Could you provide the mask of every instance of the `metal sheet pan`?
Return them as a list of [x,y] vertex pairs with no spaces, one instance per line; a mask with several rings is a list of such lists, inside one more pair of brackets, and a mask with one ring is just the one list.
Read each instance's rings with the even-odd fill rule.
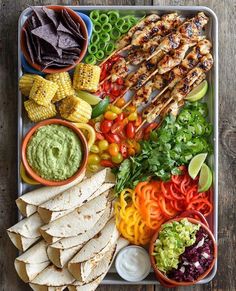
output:
[[[213,196],[214,210],[209,220],[211,227],[217,242],[218,234],[218,20],[216,15],[212,10],[207,7],[201,6],[122,6],[68,6],[77,11],[81,11],[84,13],[88,13],[92,10],[96,9],[101,10],[109,10],[114,9],[118,10],[124,15],[131,12],[135,15],[140,15],[153,13],[162,14],[173,12],[177,12],[185,17],[190,17],[202,10],[210,19],[209,23],[206,30],[206,34],[213,44],[213,49],[214,65],[208,76],[209,87],[207,99],[209,110],[209,118],[214,126],[214,130],[212,138],[212,142],[214,146],[214,153],[209,161],[214,173],[214,187]],[[32,125],[26,117],[23,109],[23,105],[21,93],[18,91],[18,161],[18,175],[17,179],[18,183],[18,196],[20,196],[31,189],[32,187],[21,182],[19,170],[19,167],[21,159],[21,146],[22,138]],[[18,77],[22,76],[21,62],[20,39],[20,30],[22,25],[32,9],[27,8],[20,15],[18,23]],[[134,284],[123,280],[115,271],[114,267],[112,267],[101,284]],[[138,284],[146,285],[150,284],[158,284],[152,271],[145,280],[135,283]],[[217,270],[217,263],[216,263],[211,273],[203,280],[197,284],[204,284],[210,282],[214,277]]]

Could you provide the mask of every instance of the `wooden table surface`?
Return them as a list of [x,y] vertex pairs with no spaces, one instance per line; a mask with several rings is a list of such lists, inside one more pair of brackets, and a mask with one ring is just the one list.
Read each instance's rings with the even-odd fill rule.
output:
[[[0,0],[1,7],[0,14],[0,50],[1,54],[0,69],[0,183],[0,291],[25,291],[31,289],[18,279],[13,264],[17,252],[8,238],[5,229],[17,222],[17,210],[14,201],[17,196],[16,169],[17,102],[17,21],[20,14],[28,5],[57,4],[72,5],[148,5],[204,5],[213,9],[219,17],[219,131],[219,236],[219,248],[218,271],[216,276],[212,282],[204,286],[198,285],[187,290],[236,290],[236,262],[235,258],[236,240],[235,236],[236,230],[235,222],[236,218],[235,205],[236,159],[236,121],[235,117],[236,107],[235,103],[236,89],[235,73],[236,61],[236,0],[230,0],[184,0],[147,0],[132,0],[128,1],[122,0],[113,1],[109,0],[60,1],[54,0],[49,1],[31,0]],[[97,290],[110,291],[144,291],[165,290],[158,286],[126,286],[100,286]]]

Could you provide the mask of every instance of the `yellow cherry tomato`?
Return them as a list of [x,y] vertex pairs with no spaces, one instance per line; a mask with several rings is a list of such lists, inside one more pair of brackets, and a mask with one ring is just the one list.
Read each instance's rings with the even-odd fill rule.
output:
[[109,154],[113,157],[118,155],[119,151],[119,146],[115,143],[111,143],[109,146],[108,150]]
[[136,111],[136,107],[134,105],[130,105],[125,109],[130,112],[135,112]]
[[97,165],[99,164],[101,159],[100,159],[99,155],[95,154],[89,154],[88,159],[88,165]]
[[104,151],[108,149],[109,145],[108,141],[106,140],[101,140],[98,142],[98,146],[100,151]]
[[116,154],[118,155],[112,157],[112,161],[117,164],[119,164],[123,161],[123,157],[122,157],[121,153]]
[[130,147],[128,149],[128,155],[130,156],[134,156],[135,154],[136,153],[134,148]]
[[102,153],[101,156],[100,156],[102,160],[108,160],[112,157],[107,153]]
[[133,121],[137,120],[138,117],[137,112],[135,112],[131,113],[128,117],[129,122],[130,121]]
[[119,98],[115,104],[117,107],[122,108],[126,103],[125,99],[124,98],[120,98],[120,100]]
[[123,112],[122,111],[119,107],[118,107],[114,105],[110,105],[110,109],[112,112],[117,114],[117,115]]
[[88,165],[87,169],[91,172],[97,172],[99,170],[100,166],[95,164],[90,164],[92,165]]
[[99,151],[100,151],[98,146],[94,144],[94,145],[91,146],[90,151],[90,152],[95,153],[99,153]]
[[117,114],[111,111],[107,111],[104,115],[105,119],[109,120],[113,120],[117,118]]

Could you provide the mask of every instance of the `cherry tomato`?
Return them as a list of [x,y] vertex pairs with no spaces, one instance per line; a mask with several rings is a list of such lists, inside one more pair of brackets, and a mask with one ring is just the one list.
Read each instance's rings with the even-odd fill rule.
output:
[[105,140],[101,140],[98,142],[98,146],[100,151],[103,151],[108,149],[109,145],[108,141],[104,139]]
[[140,126],[142,122],[142,118],[141,115],[138,115],[138,116],[134,124],[135,127],[139,127]]
[[116,122],[122,121],[124,118],[124,113],[120,113],[116,119]]
[[107,111],[106,113],[105,111],[104,117],[108,120],[115,120],[117,118],[117,114],[111,111]]
[[101,159],[100,159],[99,155],[95,154],[91,153],[93,154],[89,154],[88,159],[88,165],[95,165],[99,164]]
[[111,130],[112,133],[115,134],[120,134],[118,133],[124,129],[124,124],[121,120],[121,122],[116,122],[112,125]]
[[136,107],[134,105],[130,105],[125,109],[130,112],[135,112],[136,111]]
[[114,143],[111,143],[109,146],[108,150],[109,154],[113,157],[118,155],[117,154],[119,153],[119,148],[118,144]]
[[107,79],[103,84],[103,90],[107,93],[111,92],[110,91],[111,85],[109,81]]
[[123,85],[124,83],[124,81],[122,77],[119,77],[116,81],[117,84],[119,85]]
[[131,139],[134,138],[135,134],[135,128],[132,122],[129,122],[126,127],[126,133],[127,137]]
[[111,89],[111,94],[116,97],[118,97],[121,93],[121,91],[118,85],[114,84],[112,84]]
[[114,105],[111,104],[109,107],[109,110],[117,114],[117,115],[122,113],[122,110],[118,107]]
[[136,153],[134,148],[130,147],[128,149],[128,155],[130,156],[134,156]]
[[135,134],[135,140],[138,141],[142,140],[144,136],[144,131],[142,128],[138,130]]
[[137,120],[138,117],[137,112],[133,112],[128,116],[128,120],[130,121],[134,121]]
[[90,172],[97,172],[99,169],[99,165],[93,164],[89,165],[87,166],[89,167],[87,167]]
[[146,127],[144,131],[145,135],[150,133],[151,131],[157,127],[158,123],[154,122],[152,123],[151,123]]
[[102,153],[101,156],[100,156],[102,160],[108,160],[112,157],[107,153]]
[[117,134],[107,133],[109,134],[104,134],[106,140],[110,143],[120,143],[120,138]]
[[110,120],[104,119],[100,124],[100,129],[102,133],[108,133],[111,129],[113,122]]
[[96,132],[96,140],[104,140],[104,136],[102,134],[98,132]]
[[117,107],[122,108],[125,104],[126,102],[124,98],[123,97],[119,99],[118,99],[116,103],[115,103]]
[[120,151],[123,157],[126,158],[128,157],[128,151],[127,144],[123,142],[123,143],[120,144]]
[[95,153],[99,153],[99,147],[97,145],[93,144],[90,149],[90,152]]
[[110,168],[114,167],[114,163],[113,165],[112,161],[106,160],[101,160],[100,165],[104,167],[110,167]]
[[112,162],[117,163],[115,164],[120,164],[123,160],[123,158],[121,154],[122,153],[118,153],[117,155],[112,157]]

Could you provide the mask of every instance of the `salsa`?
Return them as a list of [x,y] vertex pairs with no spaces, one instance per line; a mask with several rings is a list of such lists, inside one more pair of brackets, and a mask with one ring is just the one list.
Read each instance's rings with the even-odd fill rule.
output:
[[56,181],[61,181],[69,178],[75,174],[80,167],[83,154],[82,153],[82,147],[81,142],[77,134],[67,127],[60,125],[53,124],[40,127],[34,134],[31,138],[28,144],[26,154],[28,162],[32,169],[41,177],[47,180]]

